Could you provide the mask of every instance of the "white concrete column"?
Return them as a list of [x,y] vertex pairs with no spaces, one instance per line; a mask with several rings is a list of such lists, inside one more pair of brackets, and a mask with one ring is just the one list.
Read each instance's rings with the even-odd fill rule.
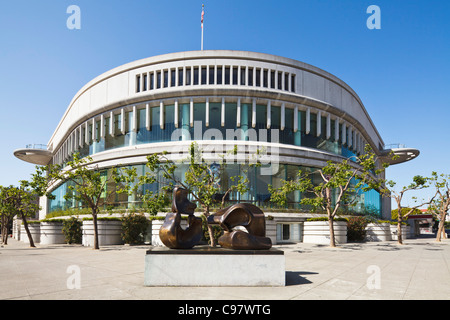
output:
[[327,115],[326,124],[326,139],[329,139],[331,136],[331,115],[329,114]]
[[342,144],[346,144],[347,140],[346,124],[344,121],[342,124]]
[[125,117],[125,111],[123,107],[121,110],[121,120],[120,124],[121,132],[124,136],[126,134]]
[[271,125],[271,102],[270,99],[267,103],[267,120],[266,118],[267,124],[267,129],[270,129]]
[[256,99],[253,99],[252,102],[252,127],[254,128],[256,125]]
[[319,110],[316,117],[316,132],[317,130],[316,134],[318,138],[320,136],[322,132],[321,123],[321,111]]
[[209,99],[207,96],[205,104],[205,126],[208,127],[209,127]]
[[174,122],[175,128],[178,128],[179,126],[179,107],[178,100],[175,100],[174,105]]
[[[281,122],[280,126],[281,130],[284,130],[285,126],[285,103],[283,102],[281,106]],[[270,74],[269,77],[270,79]]]
[[193,127],[194,123],[194,103],[192,97],[190,100],[190,127]]
[[335,141],[336,143],[339,139],[339,118],[336,118],[335,121]]
[[100,135],[101,139],[104,139],[105,137],[105,125],[104,114],[102,114],[100,118]]
[[88,140],[90,139],[89,132],[89,124],[87,120],[85,123],[85,142],[88,146],[90,141]]
[[146,128],[149,132],[151,128],[151,119],[150,108],[149,104],[146,104]]
[[294,126],[293,131],[296,132],[297,132],[299,127],[298,118],[298,107],[297,104],[294,108]]
[[179,67],[175,68],[175,84],[176,88],[178,86],[179,78],[179,68],[177,68]]
[[221,108],[221,125],[222,127],[225,126],[225,99],[226,98],[222,97]]
[[306,120],[305,127],[306,125],[305,132],[307,134],[311,133],[310,132],[310,115],[311,109],[308,107],[306,110]]
[[109,130],[110,128],[109,132],[110,130],[109,134],[112,136],[114,136],[115,132],[114,115],[114,114],[111,110],[110,115],[110,120],[109,118],[110,123]]
[[79,136],[78,134],[79,140],[79,144],[80,148],[82,148],[84,144],[84,142],[82,138],[82,126],[81,124],[78,128],[79,132]]
[[133,106],[133,110],[132,112],[133,116],[132,129],[133,132],[137,132],[137,107],[135,106]]
[[236,120],[237,118],[236,123],[237,121],[236,126],[239,127],[241,126],[241,100],[242,99],[238,98],[237,103],[237,111]]
[[164,105],[163,101],[160,101],[160,128],[163,129],[164,129]]
[[353,127],[349,126],[348,131],[348,140],[347,144],[349,148],[352,147],[352,142],[353,144],[352,137],[353,137],[352,128]]
[[97,137],[96,122],[94,117],[92,120],[92,141],[96,141],[97,139]]

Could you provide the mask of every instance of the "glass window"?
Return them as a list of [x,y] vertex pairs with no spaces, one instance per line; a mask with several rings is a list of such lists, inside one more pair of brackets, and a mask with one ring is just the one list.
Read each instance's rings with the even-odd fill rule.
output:
[[154,73],[150,73],[150,90],[153,90],[154,88]]
[[225,83],[226,85],[230,84],[230,67],[225,67]]
[[222,84],[222,66],[217,66],[216,82],[216,84]]
[[277,83],[278,81],[277,85],[277,89],[279,90],[282,90],[282,72],[280,71],[278,72]]
[[268,70],[264,70],[263,73],[263,87],[267,88],[268,86]]
[[194,67],[193,72],[194,72],[193,77],[193,83],[194,85],[198,85],[199,83],[199,69],[198,67]]
[[136,92],[140,92],[140,79],[141,79],[140,75],[137,75],[136,78]]
[[192,68],[188,67],[186,69],[186,81],[185,85],[191,85],[191,69]]
[[285,91],[289,91],[289,73],[285,73],[285,81],[284,79],[285,83],[285,88],[284,86]]
[[143,83],[143,91],[147,91],[147,90],[148,74],[146,73],[144,74]]
[[169,86],[174,87],[176,84],[176,71],[177,70],[173,69],[171,71],[171,85]]
[[275,87],[275,71],[271,70],[270,73],[270,88],[274,89]]
[[240,84],[243,85],[247,84],[246,83],[246,69],[245,67],[241,67],[241,77],[240,81],[241,80]]
[[214,84],[214,79],[215,81],[214,74],[214,66],[210,66],[209,69],[209,84],[212,85]]
[[233,79],[232,83],[233,85],[237,85],[238,83],[238,67],[233,67]]
[[295,94],[295,74],[292,74],[291,77],[291,92],[294,92]]
[[169,79],[168,70],[165,70],[164,73],[164,86],[165,88],[168,87],[168,83]]
[[179,68],[178,73],[178,86],[183,86],[183,68]]
[[248,78],[247,76],[248,81],[247,82],[248,86],[253,86],[253,68],[249,68],[248,71],[248,76],[247,74]]
[[161,71],[157,71],[157,75],[156,86],[157,89],[161,88]]
[[201,84],[203,85],[207,84],[207,70],[206,66],[205,66],[201,68]]
[[256,78],[255,82],[256,80],[255,86],[260,87],[261,85],[261,69],[256,69]]

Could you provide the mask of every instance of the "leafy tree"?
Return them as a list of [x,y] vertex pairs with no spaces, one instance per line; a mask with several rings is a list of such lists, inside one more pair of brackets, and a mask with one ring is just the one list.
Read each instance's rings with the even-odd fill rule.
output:
[[[398,244],[403,244],[402,226],[402,222],[407,219],[409,215],[413,214],[415,210],[427,204],[429,204],[433,201],[434,197],[429,201],[425,201],[421,202],[414,206],[409,206],[409,210],[404,210],[405,207],[401,204],[404,196],[407,192],[422,190],[428,187],[429,178],[424,177],[419,175],[413,176],[413,182],[407,186],[404,186],[399,192],[394,189],[396,183],[390,179],[381,190],[381,192],[384,197],[388,197],[394,199],[397,205],[397,212],[401,213],[397,215],[397,226]],[[417,202],[417,198],[413,196],[413,199]]]
[[108,199],[110,195],[116,192],[116,190],[111,190],[107,191],[106,185],[111,182],[120,183],[122,179],[116,168],[107,171],[99,169],[98,165],[92,163],[92,157],[80,158],[79,153],[74,153],[72,161],[67,162],[67,169],[63,169],[60,165],[50,165],[38,167],[30,184],[37,192],[41,196],[45,195],[50,198],[54,198],[49,191],[51,187],[59,183],[71,182],[68,186],[69,191],[65,196],[65,200],[72,200],[85,205],[90,209],[93,220],[94,230],[94,249],[99,249],[98,237],[97,218],[99,212],[102,199]]
[[[343,204],[352,204],[356,199],[355,195],[359,190],[366,191],[373,189],[380,189],[384,180],[376,178],[387,166],[385,163],[381,168],[377,168],[377,157],[367,145],[364,154],[358,157],[354,157],[354,160],[346,159],[338,163],[329,161],[323,168],[314,170],[310,172],[304,172],[300,169],[295,180],[281,180],[281,187],[277,188],[269,186],[269,190],[271,194],[271,201],[278,203],[280,205],[286,205],[287,201],[287,195],[291,192],[298,190],[308,196],[312,194],[312,197],[305,197],[300,200],[300,204],[304,204],[312,206],[314,210],[319,208],[326,212],[329,221],[330,239],[330,247],[336,247],[333,222]],[[318,183],[314,184],[312,181],[312,175],[318,175],[322,180]]]
[[447,238],[445,230],[445,218],[447,214],[450,207],[450,188],[449,184],[450,180],[450,175],[443,174],[439,174],[436,172],[432,172],[432,175],[430,179],[431,184],[435,187],[436,191],[435,197],[431,202],[427,210],[432,213],[439,221],[439,225],[438,230],[436,236],[436,241],[440,242],[442,238]]
[[[30,231],[28,225],[27,218],[34,215],[39,210],[39,206],[36,201],[36,197],[35,193],[27,188],[27,181],[21,181],[21,186],[19,187],[10,186],[6,188],[2,187],[0,191],[2,219],[2,226],[7,226],[12,218],[17,215],[22,221],[30,243],[30,247],[35,247],[35,245]],[[7,228],[1,231],[4,235],[3,242],[6,243],[7,239]]]

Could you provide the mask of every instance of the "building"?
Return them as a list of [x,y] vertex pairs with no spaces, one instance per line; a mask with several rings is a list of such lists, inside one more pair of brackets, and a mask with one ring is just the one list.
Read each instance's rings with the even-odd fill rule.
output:
[[[143,171],[147,155],[165,150],[175,158],[181,150],[187,150],[192,140],[207,148],[232,145],[267,147],[272,157],[265,167],[249,172],[250,191],[245,194],[231,194],[229,201],[251,201],[262,207],[270,207],[267,184],[276,186],[279,180],[293,177],[300,167],[306,169],[324,166],[328,160],[338,161],[364,152],[364,145],[368,143],[379,157],[386,157],[389,152],[358,95],[344,82],[330,73],[302,62],[268,54],[238,51],[210,50],[166,54],[129,63],[104,73],[87,84],[75,95],[45,148],[31,147],[14,151],[17,158],[36,164],[65,163],[74,151],[89,156],[105,170],[115,165],[132,165]],[[356,210],[369,207],[386,216],[390,216],[390,199],[382,199],[376,190],[360,194]],[[41,199],[42,217],[48,212],[74,206],[63,199],[67,186],[63,184],[54,189],[56,200]],[[393,150],[399,157],[393,164],[411,160],[419,154],[417,149],[398,148]],[[126,205],[134,200],[122,195],[110,201],[115,205]],[[240,163],[231,167],[230,176],[240,172]],[[292,204],[300,199],[301,194],[292,194]],[[261,174],[266,169],[271,170],[269,174]],[[158,189],[157,185],[150,188]]]

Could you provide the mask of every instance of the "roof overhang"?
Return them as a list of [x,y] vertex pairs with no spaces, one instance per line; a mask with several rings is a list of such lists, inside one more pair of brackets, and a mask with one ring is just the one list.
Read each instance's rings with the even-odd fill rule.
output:
[[17,158],[26,162],[38,165],[47,165],[50,161],[52,158],[52,152],[48,150],[40,149],[22,148],[24,149],[18,149],[14,151],[14,156],[18,157]]
[[418,149],[410,148],[392,148],[394,149],[389,149],[383,150],[383,151],[380,157],[382,161],[391,165],[393,165],[406,162],[415,159],[418,155],[419,157],[420,152]]

